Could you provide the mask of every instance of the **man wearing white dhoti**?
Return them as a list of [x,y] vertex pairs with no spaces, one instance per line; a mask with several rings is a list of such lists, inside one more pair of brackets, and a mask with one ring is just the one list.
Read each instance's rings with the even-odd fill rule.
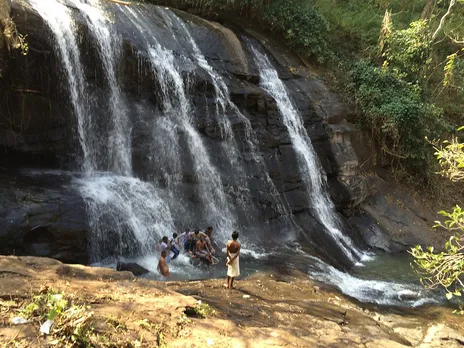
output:
[[226,265],[228,266],[227,275],[227,283],[226,287],[229,289],[233,288],[233,284],[235,277],[240,275],[239,259],[240,247],[241,247],[240,242],[237,241],[239,235],[237,231],[232,232],[232,240],[228,241],[226,245],[226,250],[227,260]]

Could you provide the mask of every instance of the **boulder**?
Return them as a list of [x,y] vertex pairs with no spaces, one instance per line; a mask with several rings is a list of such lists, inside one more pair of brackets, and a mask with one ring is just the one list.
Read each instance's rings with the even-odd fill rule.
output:
[[443,246],[437,240],[437,235],[430,228],[434,223],[437,218],[425,205],[406,188],[399,185],[391,181],[386,181],[379,179],[381,183],[379,192],[365,199],[360,205],[356,213],[348,220],[351,226],[357,230],[369,246],[391,252],[398,252],[407,250],[416,245],[420,245],[424,246],[433,245],[439,248]]
[[32,172],[26,173],[9,172],[1,174],[0,187],[2,194],[0,198],[0,253],[5,254],[42,256],[55,258],[64,262],[73,263],[88,263],[87,246],[87,237],[88,229],[84,203],[82,199],[72,186],[69,177],[63,173],[44,173]]
[[131,272],[136,276],[140,276],[149,273],[149,270],[148,270],[134,262],[127,263],[123,262],[118,262],[116,267],[117,271],[127,271]]

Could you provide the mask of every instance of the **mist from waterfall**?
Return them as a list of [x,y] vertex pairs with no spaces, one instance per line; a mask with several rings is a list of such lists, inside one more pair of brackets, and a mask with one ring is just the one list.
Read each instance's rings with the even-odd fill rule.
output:
[[361,258],[363,255],[354,244],[350,237],[343,234],[338,225],[337,217],[334,206],[326,189],[326,178],[310,139],[304,126],[301,116],[291,100],[284,84],[278,75],[277,71],[272,65],[267,56],[258,49],[252,44],[250,44],[251,50],[255,58],[255,61],[260,73],[261,80],[260,84],[275,100],[285,125],[289,133],[293,147],[297,156],[298,166],[301,176],[305,184],[309,202],[312,208],[316,214],[316,218],[321,222],[337,245],[348,258],[354,262]]

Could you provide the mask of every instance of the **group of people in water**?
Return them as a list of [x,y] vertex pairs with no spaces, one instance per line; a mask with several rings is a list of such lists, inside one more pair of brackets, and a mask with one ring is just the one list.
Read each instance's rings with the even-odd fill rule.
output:
[[[209,226],[204,232],[197,229],[193,231],[186,229],[182,234],[173,233],[171,240],[166,236],[163,237],[156,249],[160,254],[158,265],[158,269],[159,273],[168,279],[171,275],[169,269],[168,262],[176,259],[182,251],[186,255],[193,259],[197,259],[208,265],[216,264],[219,260],[213,255],[217,252],[213,246],[214,242],[212,237],[213,227]],[[232,234],[232,239],[227,242],[226,247],[226,253],[227,259],[226,264],[228,268],[227,273],[227,284],[224,285],[228,288],[232,288],[233,284],[234,278],[240,275],[239,261],[240,243],[238,240],[239,233],[235,230]]]

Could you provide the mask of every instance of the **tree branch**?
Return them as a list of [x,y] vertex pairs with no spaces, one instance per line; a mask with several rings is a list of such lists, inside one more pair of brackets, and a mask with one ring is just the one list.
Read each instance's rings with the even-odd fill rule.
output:
[[443,16],[440,21],[439,25],[436,30],[433,34],[432,37],[432,41],[435,39],[439,32],[441,30],[445,20],[449,15],[451,12],[452,7],[455,5],[456,1],[457,0],[451,0],[447,11]]

